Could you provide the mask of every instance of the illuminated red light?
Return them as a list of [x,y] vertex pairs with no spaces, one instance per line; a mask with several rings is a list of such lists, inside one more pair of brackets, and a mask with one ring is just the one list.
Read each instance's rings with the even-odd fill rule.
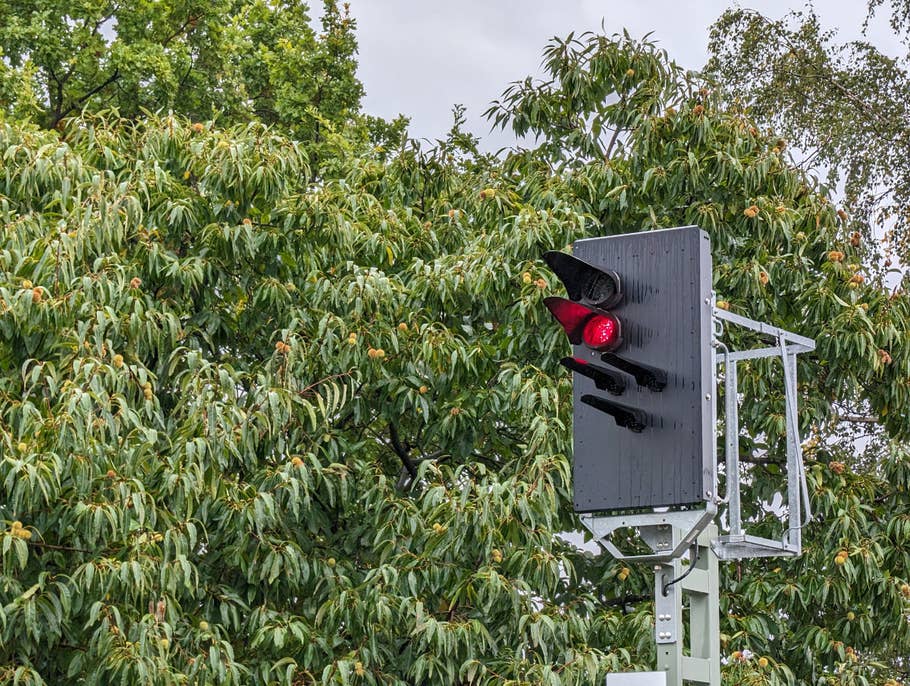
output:
[[614,347],[618,343],[619,335],[619,328],[618,321],[614,318],[610,316],[600,314],[596,314],[587,321],[584,327],[582,334],[582,339],[587,346],[595,350],[608,350]]
[[549,297],[544,299],[544,303],[557,320],[563,327],[570,341],[574,344],[580,344],[582,340],[582,330],[586,322],[593,314],[592,310],[582,305],[560,297]]
[[591,349],[599,351],[607,351],[615,349],[621,342],[620,320],[610,314],[598,311],[564,298],[554,297],[544,298],[544,303],[564,329],[571,343],[578,345],[583,343]]

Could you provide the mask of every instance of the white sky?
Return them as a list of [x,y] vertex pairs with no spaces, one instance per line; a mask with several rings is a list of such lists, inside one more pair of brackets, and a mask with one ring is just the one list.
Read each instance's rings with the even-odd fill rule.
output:
[[[489,124],[480,116],[492,100],[497,99],[510,82],[537,74],[543,48],[551,37],[600,30],[602,21],[608,35],[627,29],[636,39],[651,31],[653,39],[684,67],[697,69],[705,63],[709,26],[733,1],[715,0],[563,0],[350,0],[352,14],[358,23],[359,75],[367,91],[363,104],[365,112],[389,118],[401,113],[411,117],[411,136],[441,138],[451,126],[451,108],[456,103],[467,105],[468,129],[485,139],[484,149],[495,149],[511,143],[511,137],[498,131],[489,133]],[[841,40],[858,39],[865,14],[865,0],[817,0],[816,8],[825,26],[838,29]],[[794,0],[768,0],[743,4],[776,18],[805,4]],[[886,22],[877,20],[871,37],[888,52],[895,53],[900,48],[890,36]]]

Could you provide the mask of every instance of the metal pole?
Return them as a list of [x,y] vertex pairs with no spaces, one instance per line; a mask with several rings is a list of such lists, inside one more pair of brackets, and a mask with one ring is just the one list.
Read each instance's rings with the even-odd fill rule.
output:
[[[657,653],[657,669],[666,673],[668,686],[683,686],[683,681],[700,686],[720,686],[719,578],[717,558],[711,550],[710,543],[717,535],[716,525],[712,524],[698,537],[696,560],[690,561],[690,566],[684,568],[680,559],[655,566],[655,633]],[[689,651],[685,650],[682,618],[683,592],[689,597]],[[671,585],[667,583],[679,579]]]
[[719,582],[718,561],[710,547],[710,543],[718,534],[716,526],[712,524],[699,538],[699,555],[692,574],[682,581],[683,589],[689,596],[690,620],[689,633],[690,657],[683,657],[683,677],[693,683],[709,686],[720,686],[720,675]]
[[[682,686],[683,627],[682,622],[682,589],[679,583],[666,587],[668,582],[682,575],[682,563],[678,557],[671,561],[655,565],[655,634],[657,661],[656,670],[666,672],[668,686]],[[674,527],[674,538],[678,536],[678,530]]]
[[728,353],[725,357],[725,413],[724,417],[726,433],[726,492],[729,505],[727,509],[731,536],[742,536],[740,500],[739,457],[738,450],[739,440],[737,363]]
[[792,383],[791,372],[787,351],[786,342],[783,336],[780,340],[781,355],[785,393],[785,418],[787,426],[787,452],[788,494],[789,526],[787,534],[787,543],[797,550],[801,550],[801,495],[800,488],[802,467],[799,450],[798,427],[795,410],[796,394],[795,383]]

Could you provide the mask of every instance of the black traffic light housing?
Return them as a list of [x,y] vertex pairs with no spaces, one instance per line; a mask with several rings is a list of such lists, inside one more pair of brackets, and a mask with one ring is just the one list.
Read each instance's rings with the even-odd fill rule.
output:
[[546,298],[546,305],[565,329],[574,353],[560,362],[574,372],[574,451],[573,484],[575,511],[584,512],[630,510],[661,506],[680,506],[700,503],[713,498],[713,378],[711,342],[711,261],[708,235],[694,226],[576,241],[572,255],[549,251],[543,258],[565,285],[569,298]]

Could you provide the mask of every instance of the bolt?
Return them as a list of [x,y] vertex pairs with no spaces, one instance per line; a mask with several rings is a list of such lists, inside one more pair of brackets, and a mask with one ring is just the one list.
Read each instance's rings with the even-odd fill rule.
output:
[[711,394],[707,394],[706,393],[705,398],[706,401],[711,399]]

